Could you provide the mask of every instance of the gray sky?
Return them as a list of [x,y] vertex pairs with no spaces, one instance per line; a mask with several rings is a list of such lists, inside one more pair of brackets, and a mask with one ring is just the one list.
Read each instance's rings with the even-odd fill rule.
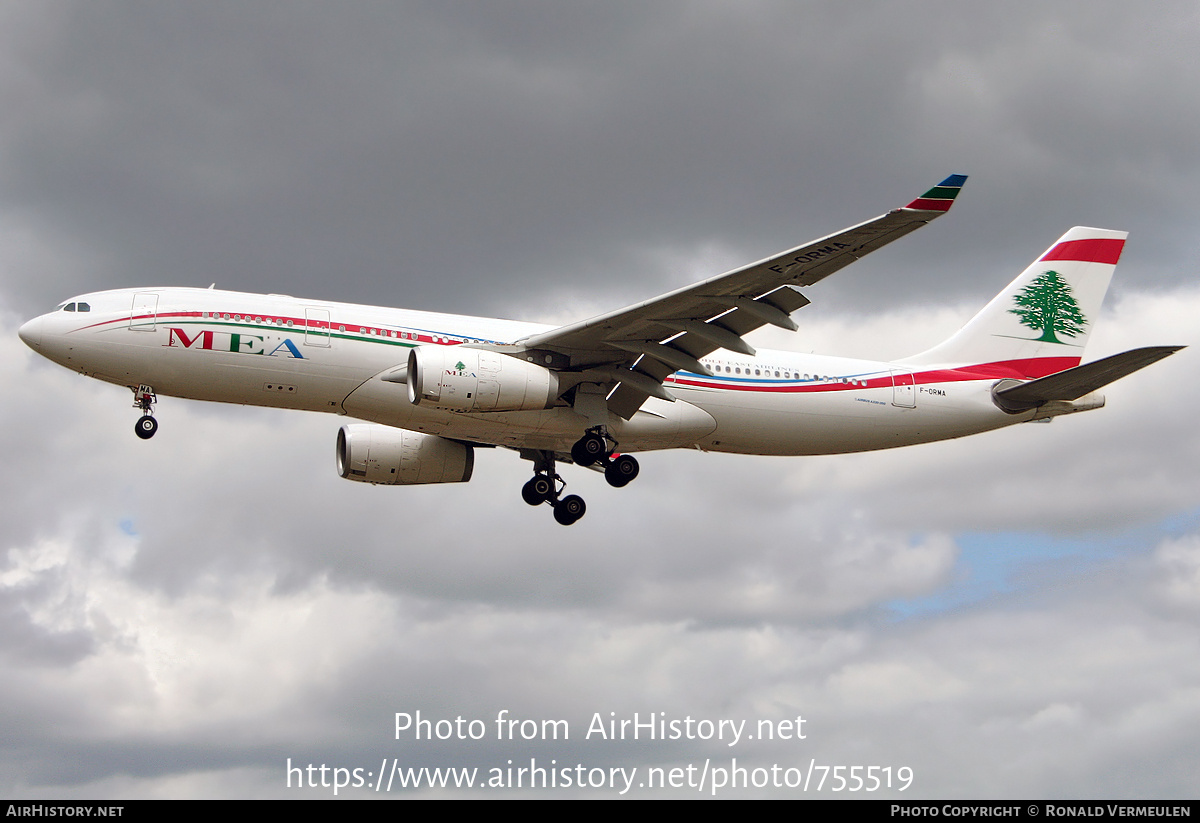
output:
[[[568,474],[589,515],[568,530],[519,501],[528,466],[509,452],[482,452],[468,486],[375,489],[339,480],[331,459],[338,418],[162,399],[156,439],[136,441],[128,393],[41,362],[15,338],[19,322],[78,292],[138,285],[194,285],[563,323],[653,296],[900,206],[951,172],[972,176],[951,215],[812,289],[799,334],[762,334],[759,345],[890,358],[928,347],[954,329],[1073,224],[1132,232],[1088,357],[1148,344],[1198,344],[1199,15],[1191,3],[666,3],[133,3],[0,2],[0,351],[4,518],[0,522],[0,789],[8,797],[286,797],[286,761],[376,770],[385,756],[416,766],[544,764],[667,768],[691,764],[911,766],[916,776],[905,797],[1195,797],[1200,706],[1200,436],[1192,425],[1194,348],[1110,387],[1103,411],[926,447],[832,458],[768,459],[681,452],[645,455],[637,483],[616,491],[588,471]],[[804,715],[806,740],[608,742],[583,738],[594,712],[775,722]],[[569,720],[571,740],[549,743],[394,740],[394,713],[491,721],[502,708],[518,718]]]

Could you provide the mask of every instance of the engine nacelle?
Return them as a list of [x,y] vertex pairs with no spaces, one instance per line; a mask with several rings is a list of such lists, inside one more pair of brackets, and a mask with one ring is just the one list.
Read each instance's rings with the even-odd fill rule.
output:
[[469,481],[472,475],[474,458],[472,446],[443,438],[375,424],[349,424],[341,427],[337,437],[337,468],[341,477],[352,481],[391,485],[406,485],[461,482]]
[[457,412],[474,412],[540,410],[552,407],[559,393],[559,382],[557,373],[535,364],[494,352],[463,347],[417,346],[409,352],[407,376],[409,402],[419,406]]

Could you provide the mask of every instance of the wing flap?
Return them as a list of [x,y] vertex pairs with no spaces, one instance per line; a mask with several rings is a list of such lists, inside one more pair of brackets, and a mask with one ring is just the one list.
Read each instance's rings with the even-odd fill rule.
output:
[[626,420],[630,420],[644,404],[649,395],[640,391],[626,383],[621,383],[608,397],[607,401],[608,409],[613,413]]

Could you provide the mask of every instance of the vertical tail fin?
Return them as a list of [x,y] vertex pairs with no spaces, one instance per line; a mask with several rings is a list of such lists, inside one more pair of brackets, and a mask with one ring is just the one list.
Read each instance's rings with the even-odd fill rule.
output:
[[1124,245],[1128,233],[1076,226],[1063,236],[950,339],[904,362],[925,365],[968,365],[1003,362],[1032,378],[1078,364]]

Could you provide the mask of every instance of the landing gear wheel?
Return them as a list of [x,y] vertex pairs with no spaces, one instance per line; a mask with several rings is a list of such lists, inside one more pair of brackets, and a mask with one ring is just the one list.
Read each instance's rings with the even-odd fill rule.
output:
[[554,503],[554,516],[556,521],[563,525],[570,525],[578,521],[586,513],[586,505],[581,497],[577,495],[569,495]]
[[144,440],[150,439],[156,432],[158,428],[158,423],[155,418],[149,415],[144,415],[139,419],[135,425],[135,432],[138,437]]
[[631,455],[623,454],[611,461],[605,468],[604,472],[606,481],[612,486],[616,488],[624,487],[638,476],[640,469],[638,461]]
[[578,465],[585,467],[592,465],[606,456],[609,450],[605,438],[598,434],[588,432],[572,446],[571,452],[572,460]]
[[522,487],[522,497],[526,503],[532,506],[540,505],[553,497],[554,491],[554,484],[548,476],[539,474],[535,476]]
[[[561,496],[566,484],[555,471],[555,453],[547,450],[523,451],[522,456],[534,461],[534,476],[522,486],[522,497],[530,506],[536,506],[542,503],[550,503],[553,510],[555,520],[562,525],[570,525],[578,521],[585,513],[586,506],[582,498],[577,495]],[[607,449],[607,441],[597,435],[602,445]]]

